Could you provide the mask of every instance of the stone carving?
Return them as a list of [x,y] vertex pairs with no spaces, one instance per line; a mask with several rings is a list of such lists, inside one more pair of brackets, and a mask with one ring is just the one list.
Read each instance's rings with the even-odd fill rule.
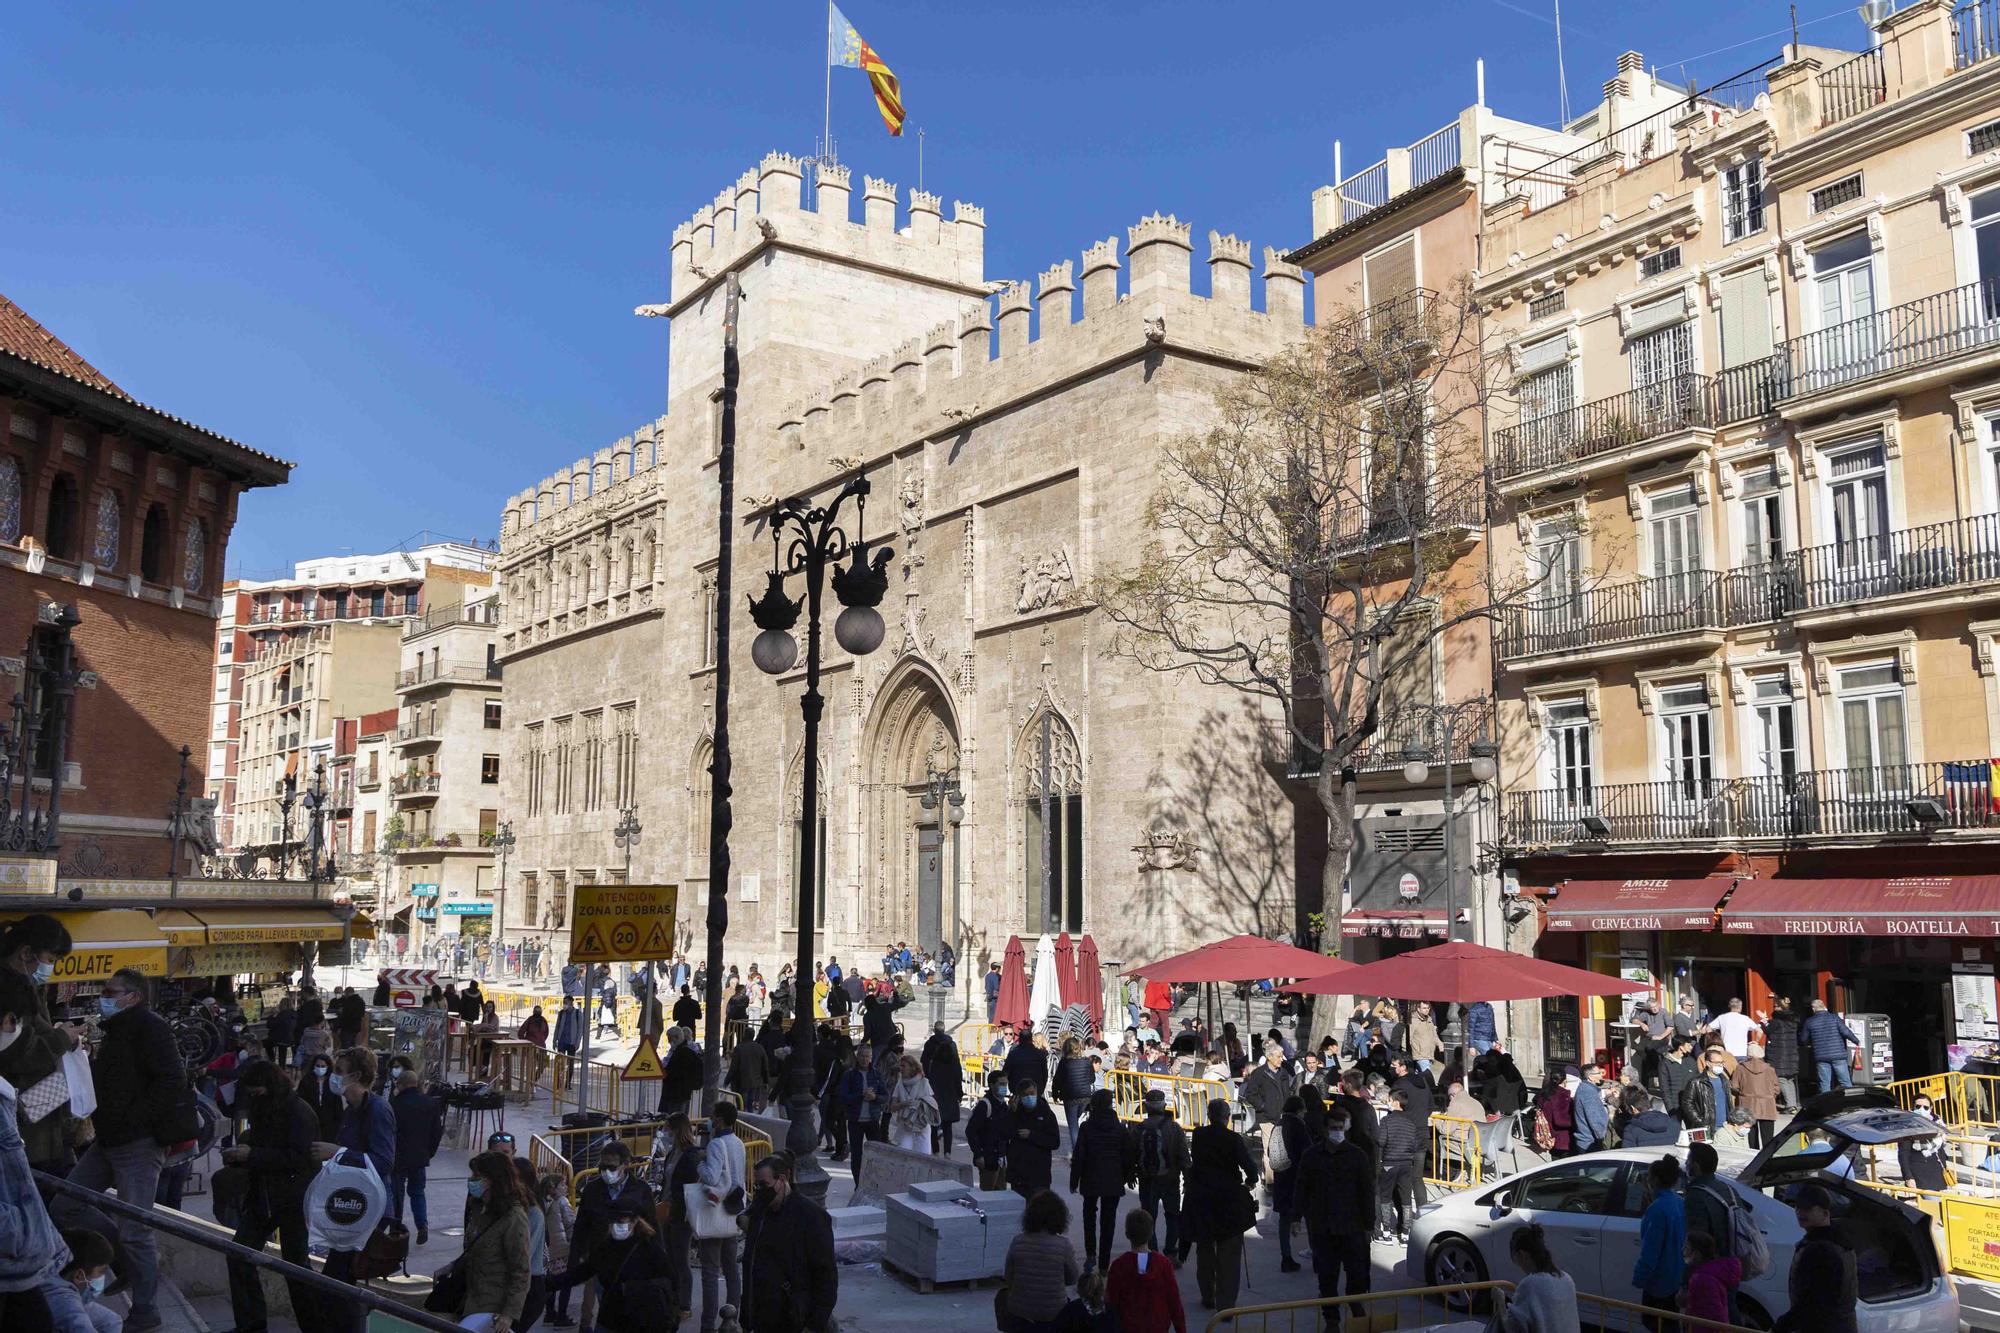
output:
[[1020,560],[1019,583],[1016,607],[1018,612],[1027,613],[1062,604],[1074,590],[1075,578],[1066,546],[1057,546],[1053,551],[1032,559],[1024,555]]
[[1166,336],[1166,329],[1164,315],[1147,317],[1145,321],[1145,331],[1144,336],[1147,343],[1154,346],[1164,343]]
[[182,839],[202,855],[213,856],[219,851],[219,839],[216,820],[218,800],[214,798],[193,798],[183,818]]
[[1192,835],[1184,830],[1166,831],[1155,830],[1148,833],[1144,840],[1131,849],[1138,854],[1140,871],[1160,871],[1191,866],[1199,854],[1200,848]]
[[925,481],[921,474],[911,473],[902,480],[898,493],[900,508],[899,522],[903,533],[909,537],[915,537],[922,529],[925,519],[924,509]]
[[778,231],[773,221],[769,217],[758,216],[755,221],[763,239],[767,242],[776,242],[778,235]]

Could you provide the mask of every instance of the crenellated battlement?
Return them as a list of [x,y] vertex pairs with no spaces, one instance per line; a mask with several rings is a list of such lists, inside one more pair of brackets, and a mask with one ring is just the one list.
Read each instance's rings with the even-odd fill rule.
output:
[[823,463],[836,458],[868,457],[942,435],[1082,373],[1160,346],[1250,364],[1275,352],[1303,329],[1305,273],[1267,248],[1263,277],[1265,310],[1253,310],[1250,244],[1236,235],[1209,232],[1210,295],[1190,290],[1191,225],[1156,213],[1128,228],[1129,286],[1118,291],[1122,249],[1115,235],[1082,250],[1082,312],[1075,314],[1074,260],[1061,260],[1039,273],[1035,285],[1013,280],[943,323],[775,416],[781,455],[806,454]]
[[818,163],[786,153],[772,152],[671,232],[671,305],[677,306],[696,295],[731,266],[766,244],[817,252],[907,272],[930,281],[976,287],[982,282],[985,217],[981,206],[957,201],[949,224],[941,217],[939,195],[911,189],[905,221],[898,226],[896,185],[880,178],[864,177],[861,218],[854,218],[852,170],[844,165]]
[[503,551],[556,528],[566,529],[586,523],[631,503],[637,487],[650,486],[671,451],[667,447],[669,419],[663,416],[588,456],[580,458],[509,498],[503,509],[500,534]]

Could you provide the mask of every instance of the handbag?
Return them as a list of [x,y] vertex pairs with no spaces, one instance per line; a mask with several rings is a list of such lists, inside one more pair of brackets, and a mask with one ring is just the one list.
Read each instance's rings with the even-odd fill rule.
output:
[[410,1246],[410,1233],[408,1228],[392,1219],[384,1218],[352,1263],[351,1275],[360,1280],[388,1277],[401,1271],[406,1263]]
[[490,1227],[475,1238],[467,1250],[434,1275],[432,1290],[424,1299],[424,1309],[459,1318],[468,1299],[469,1281],[466,1270],[467,1263],[475,1249],[495,1228]]
[[735,1220],[726,1209],[725,1200],[711,1197],[708,1187],[696,1183],[683,1186],[683,1197],[688,1220],[695,1239],[724,1239],[737,1235],[738,1229]]
[[70,1090],[62,1067],[58,1066],[55,1072],[20,1093],[19,1102],[20,1114],[27,1122],[38,1123],[58,1108],[70,1101]]

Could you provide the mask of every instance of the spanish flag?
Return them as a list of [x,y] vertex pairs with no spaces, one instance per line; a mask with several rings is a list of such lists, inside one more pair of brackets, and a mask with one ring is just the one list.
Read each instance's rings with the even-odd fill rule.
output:
[[863,70],[869,77],[880,113],[891,136],[900,137],[905,117],[897,78],[835,5],[829,3],[829,42],[828,57],[830,66]]

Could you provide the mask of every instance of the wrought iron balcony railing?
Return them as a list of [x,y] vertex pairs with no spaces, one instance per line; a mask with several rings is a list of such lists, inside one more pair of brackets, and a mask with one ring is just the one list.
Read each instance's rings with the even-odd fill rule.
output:
[[1716,426],[1716,396],[1708,376],[1683,372],[1647,386],[1536,417],[1496,430],[1493,435],[1497,473],[1502,479],[1542,469],[1569,465],[1692,428]]
[[393,795],[434,794],[439,790],[439,773],[417,773],[413,774],[399,774],[391,780],[391,790]]
[[1776,351],[1772,383],[1778,399],[1790,399],[1976,352],[2000,349],[2000,279],[1989,279],[1914,300],[1787,341]]
[[[1470,758],[1470,746],[1483,738],[1490,741],[1495,734],[1494,699],[1488,694],[1448,704],[1407,706],[1391,710],[1380,719],[1376,730],[1352,756],[1352,764],[1362,773],[1394,770],[1414,760],[1430,764],[1445,762],[1447,732],[1451,761],[1460,763]],[[1294,733],[1287,732],[1288,775],[1299,780],[1318,776],[1324,749],[1306,744]]]
[[1922,833],[1939,829],[2000,831],[2000,801],[1993,789],[1993,760],[1969,760],[1799,771],[1791,774],[1741,778],[1694,777],[1667,781],[1511,791],[1505,801],[1505,837],[1515,846],[1684,841],[1688,839],[1779,839]]
[[1574,652],[1661,635],[1723,628],[1773,618],[1768,609],[1773,604],[1760,571],[1689,571],[1596,586],[1503,608],[1498,647],[1503,660],[1560,652]]

